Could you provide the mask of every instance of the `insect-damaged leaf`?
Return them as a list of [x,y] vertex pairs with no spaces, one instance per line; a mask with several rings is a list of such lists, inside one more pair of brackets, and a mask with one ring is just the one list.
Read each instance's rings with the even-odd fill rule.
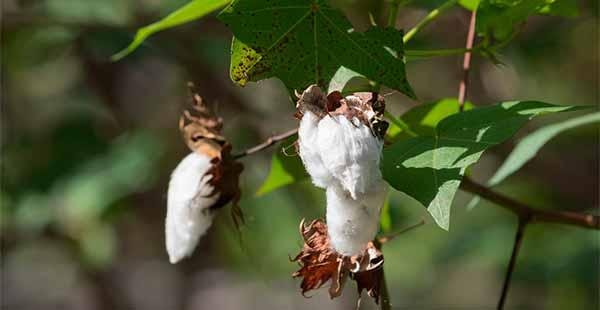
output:
[[363,75],[367,78],[397,90],[414,99],[414,94],[406,78],[403,54],[402,32],[391,28],[374,27],[363,33],[355,32],[349,22],[340,11],[333,9],[323,0],[304,1],[300,0],[289,0],[275,2],[264,0],[236,0],[217,16],[231,29],[236,38],[232,47],[231,75],[234,82],[243,85],[248,81],[255,81],[273,76],[282,80],[289,89],[303,89],[314,83],[325,86],[341,65]]
[[577,107],[565,106],[558,106],[540,102],[530,101],[521,102],[507,102],[488,107],[480,108],[449,116],[437,124],[435,131],[431,136],[421,136],[400,141],[384,149],[382,171],[384,177],[390,185],[416,199],[426,207],[438,225],[447,230],[449,229],[450,206],[467,167],[477,162],[483,152],[488,148],[503,142],[511,137],[522,125],[535,116],[546,113],[573,110]]

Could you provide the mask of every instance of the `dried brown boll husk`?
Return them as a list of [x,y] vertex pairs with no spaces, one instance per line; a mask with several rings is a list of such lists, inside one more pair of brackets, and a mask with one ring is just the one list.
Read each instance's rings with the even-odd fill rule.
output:
[[213,110],[207,105],[199,94],[195,90],[193,83],[187,83],[190,90],[192,111],[185,110],[179,121],[179,125],[185,142],[192,151],[209,156],[211,159],[212,168],[206,173],[213,176],[209,182],[214,188],[213,194],[219,193],[220,195],[217,201],[210,209],[218,209],[232,202],[232,216],[237,228],[243,221],[243,214],[238,204],[241,196],[241,192],[239,186],[239,176],[243,170],[243,166],[240,162],[235,161],[231,154],[232,147],[222,134],[223,121],[221,117],[216,116]]
[[375,92],[357,92],[345,97],[338,91],[325,95],[318,85],[310,85],[302,94],[296,93],[297,99],[295,118],[301,119],[304,114],[309,111],[321,118],[327,115],[343,115],[349,120],[356,118],[364,124],[370,127],[374,135],[382,140],[389,126],[389,124],[383,119],[385,108],[385,101],[384,97]]
[[292,260],[299,263],[300,269],[291,276],[302,278],[301,289],[304,296],[309,291],[318,289],[330,281],[329,294],[332,299],[341,295],[344,283],[348,277],[356,282],[359,295],[363,290],[378,303],[380,294],[384,260],[383,255],[371,241],[362,254],[350,257],[340,255],[331,248],[327,231],[327,225],[321,220],[315,220],[306,226],[304,219],[300,224],[300,233],[304,241],[303,250]]

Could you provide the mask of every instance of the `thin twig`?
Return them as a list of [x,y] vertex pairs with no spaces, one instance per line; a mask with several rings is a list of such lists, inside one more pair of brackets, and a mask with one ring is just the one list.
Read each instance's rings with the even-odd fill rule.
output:
[[471,13],[468,32],[467,36],[466,45],[467,52],[464,53],[462,71],[463,69],[463,76],[459,86],[458,102],[460,111],[463,111],[465,99],[466,99],[469,79],[469,75],[471,60],[471,50],[473,47],[473,43],[475,35],[476,14],[476,10],[473,10]]
[[252,154],[263,150],[269,147],[278,142],[286,139],[296,134],[298,130],[297,128],[280,134],[272,136],[262,143],[248,149],[238,154],[234,155],[234,159],[238,159]]
[[399,231],[390,233],[382,236],[378,238],[378,242],[382,245],[392,240],[398,236],[414,229],[425,224],[425,220],[421,219],[418,223],[414,224]]
[[465,177],[459,187],[464,190],[482,197],[516,214],[521,218],[528,218],[530,223],[542,222],[563,224],[598,230],[600,229],[600,216],[591,215],[568,211],[560,211],[546,210],[535,208],[494,191]]
[[510,259],[507,269],[504,282],[500,299],[497,308],[498,310],[502,310],[504,306],[509,287],[511,282],[512,275],[515,267],[517,258],[520,250],[524,234],[525,229],[528,223],[528,219],[519,217],[519,220],[513,248]]
[[437,8],[431,11],[419,22],[403,36],[403,42],[406,43],[412,39],[418,32],[432,21],[436,19],[441,13],[452,7],[456,4],[457,0],[448,0]]

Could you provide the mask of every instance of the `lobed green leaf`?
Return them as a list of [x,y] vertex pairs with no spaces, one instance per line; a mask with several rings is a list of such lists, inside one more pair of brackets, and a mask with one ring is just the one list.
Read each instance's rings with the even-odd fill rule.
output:
[[218,18],[230,28],[236,37],[232,51],[231,74],[232,80],[242,86],[249,81],[256,81],[271,77],[278,77],[290,89],[303,89],[314,83],[325,87],[341,66],[361,74],[371,80],[397,90],[412,98],[416,97],[406,78],[403,57],[402,32],[391,28],[374,27],[363,33],[356,32],[341,12],[331,7],[323,0],[304,1],[300,0],[287,0],[274,3],[268,0],[236,0],[219,14]]

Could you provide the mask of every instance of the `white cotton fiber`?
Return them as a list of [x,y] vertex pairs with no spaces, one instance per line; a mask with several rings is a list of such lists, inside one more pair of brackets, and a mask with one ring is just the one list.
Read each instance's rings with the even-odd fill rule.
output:
[[343,255],[350,256],[361,254],[365,249],[368,242],[373,240],[377,233],[379,225],[380,212],[386,196],[387,186],[382,180],[378,180],[369,192],[360,195],[356,200],[350,197],[349,193],[336,186],[328,187],[326,192],[327,200],[327,207],[326,216],[328,233],[332,247],[339,253]]
[[379,164],[383,143],[373,135],[370,128],[362,123],[356,117],[351,121],[344,116],[326,116],[318,123],[318,137],[317,141],[318,152],[325,167],[341,185],[341,187],[349,192],[352,198],[357,199],[358,195],[369,191],[376,182],[381,179],[381,173],[379,169]]
[[309,111],[306,111],[301,119],[298,132],[299,138],[299,154],[307,171],[311,177],[313,184],[318,187],[325,188],[331,184],[333,179],[331,174],[323,164],[318,146],[318,140],[320,139],[318,131],[318,124],[320,120],[315,114]]
[[209,209],[218,200],[219,194],[208,197],[213,191],[213,187],[208,183],[213,175],[205,175],[211,166],[210,157],[195,153],[191,153],[183,159],[172,173],[168,191],[168,201],[166,223],[166,246],[169,257],[171,263],[175,263],[188,256],[193,252],[200,238],[212,224],[213,215]]

